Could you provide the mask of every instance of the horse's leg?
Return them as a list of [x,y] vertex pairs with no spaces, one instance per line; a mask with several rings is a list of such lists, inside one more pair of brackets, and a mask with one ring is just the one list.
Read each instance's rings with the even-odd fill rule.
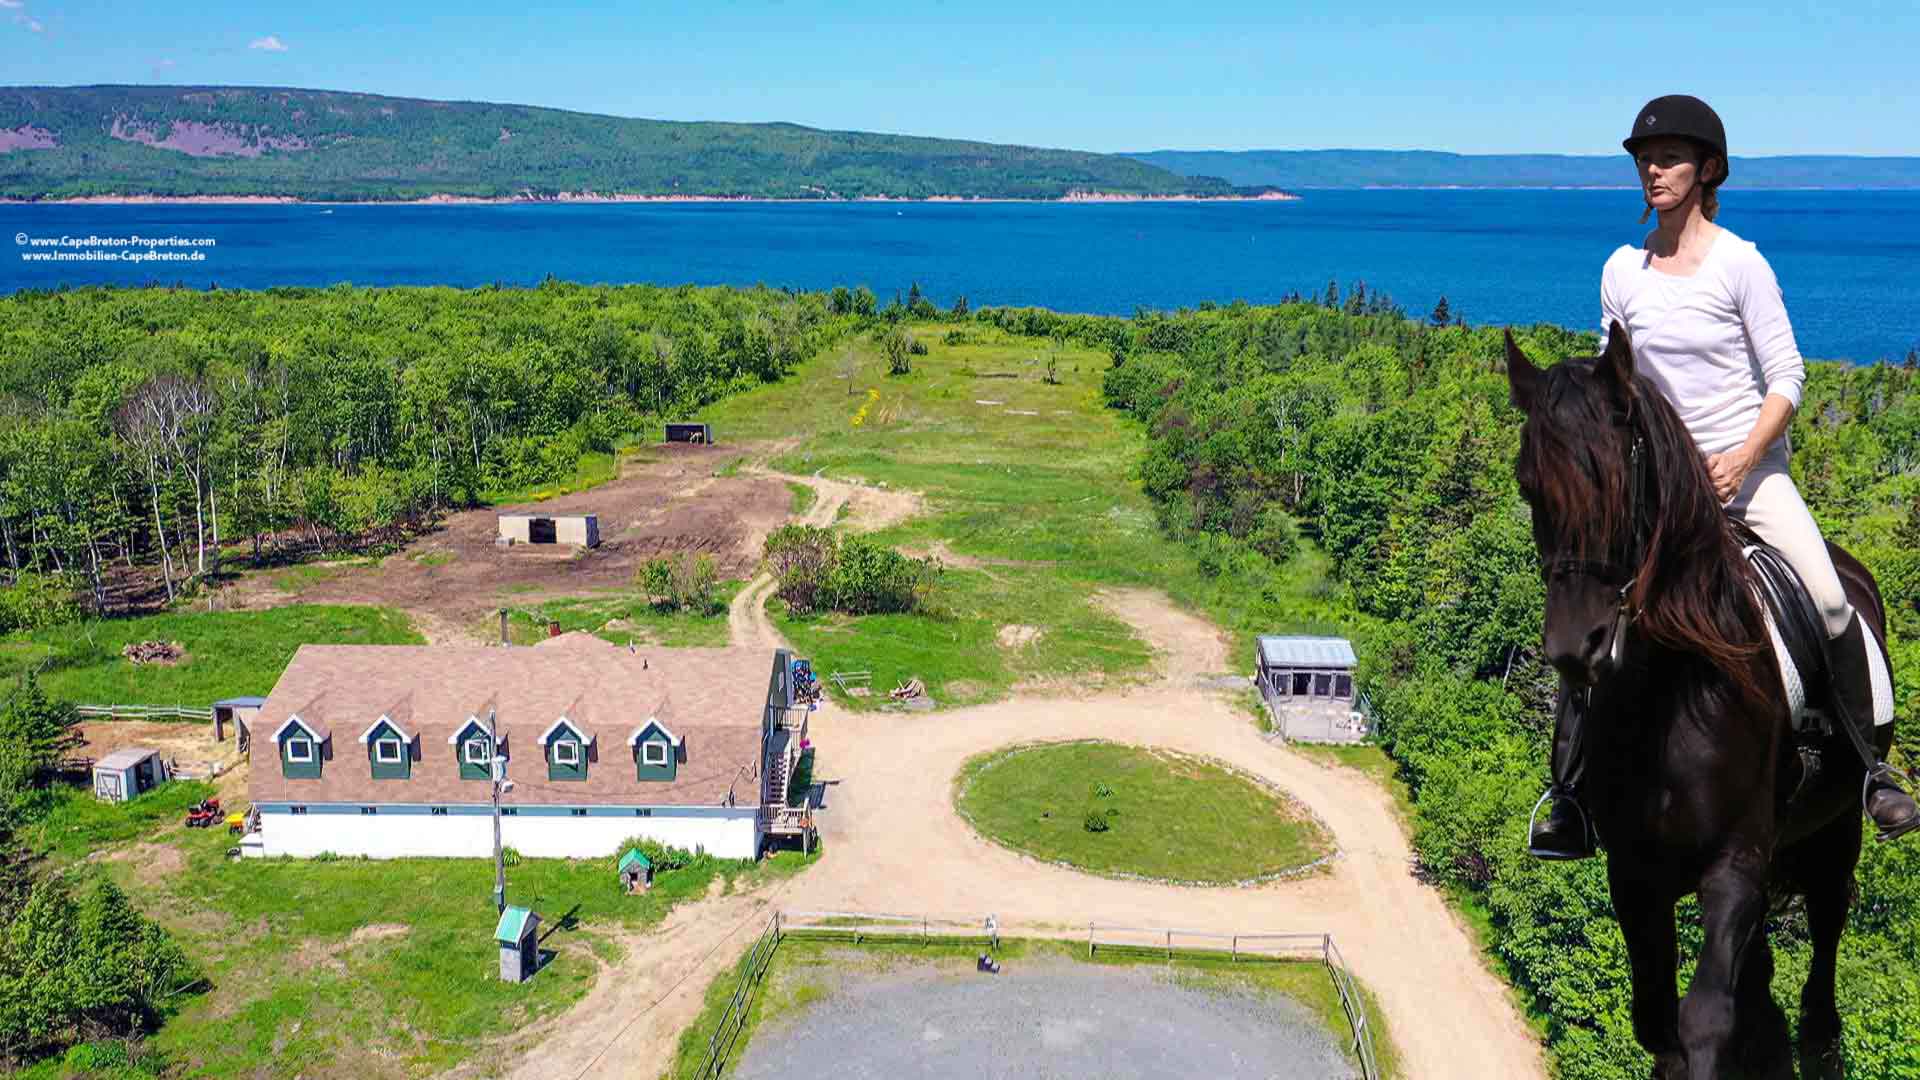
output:
[[1793,1047],[1785,1014],[1774,1000],[1771,991],[1774,972],[1774,957],[1763,925],[1757,932],[1741,964],[1735,993],[1736,1025],[1735,1044],[1743,1071],[1741,1075],[1763,1080],[1794,1080]]
[[1610,891],[1629,957],[1632,995],[1632,1020],[1636,1039],[1655,1059],[1654,1080],[1684,1080],[1685,1069],[1678,1029],[1677,967],[1678,961],[1675,925],[1675,903],[1646,885],[1610,874]]
[[1841,1022],[1836,1003],[1837,954],[1852,898],[1853,874],[1862,841],[1859,814],[1850,812],[1801,843],[1796,877],[1805,893],[1812,952],[1808,978],[1801,995],[1799,1053],[1803,1078],[1843,1078],[1845,1073],[1840,1051]]
[[1704,937],[1691,987],[1679,1007],[1680,1034],[1692,1080],[1721,1080],[1731,1074],[1732,1042],[1737,1023],[1736,993],[1742,967],[1752,957],[1765,912],[1764,876],[1757,857],[1729,856],[1710,869],[1702,879],[1699,891]]

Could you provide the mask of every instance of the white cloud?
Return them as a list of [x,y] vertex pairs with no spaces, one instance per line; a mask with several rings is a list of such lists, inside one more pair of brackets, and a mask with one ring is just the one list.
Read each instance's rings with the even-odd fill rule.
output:
[[24,26],[30,31],[36,33],[44,33],[44,25],[38,20],[23,14],[15,14],[12,19],[16,24]]
[[275,52],[288,51],[288,47],[274,34],[253,40],[249,45],[249,49]]
[[0,8],[17,9],[23,7],[22,0],[0,0]]
[[159,78],[172,68],[176,66],[176,60],[163,58],[155,61],[152,68],[152,72],[155,78]]

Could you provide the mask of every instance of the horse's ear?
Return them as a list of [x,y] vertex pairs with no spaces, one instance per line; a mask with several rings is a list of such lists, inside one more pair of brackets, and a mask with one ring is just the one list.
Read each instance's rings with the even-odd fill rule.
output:
[[1606,347],[1596,365],[1597,372],[1612,382],[1624,401],[1630,403],[1634,397],[1634,360],[1628,331],[1617,319],[1609,324]]
[[1504,334],[1504,341],[1510,389],[1510,402],[1520,411],[1530,414],[1537,397],[1542,374],[1519,349],[1509,328]]

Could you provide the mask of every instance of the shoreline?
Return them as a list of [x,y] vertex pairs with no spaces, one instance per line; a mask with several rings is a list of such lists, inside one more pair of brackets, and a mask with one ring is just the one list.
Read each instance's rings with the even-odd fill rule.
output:
[[0,206],[56,205],[262,205],[391,206],[560,205],[766,203],[789,204],[844,204],[867,203],[932,204],[1022,203],[1039,204],[1073,204],[1261,202],[1297,202],[1303,197],[1293,192],[1275,191],[1245,195],[1139,195],[1122,193],[1072,192],[1053,198],[958,196],[763,197],[759,196],[615,194],[561,192],[551,196],[471,196],[439,194],[412,199],[316,200],[280,195],[104,195],[51,198],[0,198]]

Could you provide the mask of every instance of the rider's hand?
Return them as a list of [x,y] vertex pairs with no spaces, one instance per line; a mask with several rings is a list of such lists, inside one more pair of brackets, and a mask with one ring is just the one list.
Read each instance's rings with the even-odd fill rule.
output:
[[1723,503],[1731,501],[1744,485],[1754,466],[1754,456],[1743,446],[1731,450],[1709,455],[1705,461],[1717,495]]

